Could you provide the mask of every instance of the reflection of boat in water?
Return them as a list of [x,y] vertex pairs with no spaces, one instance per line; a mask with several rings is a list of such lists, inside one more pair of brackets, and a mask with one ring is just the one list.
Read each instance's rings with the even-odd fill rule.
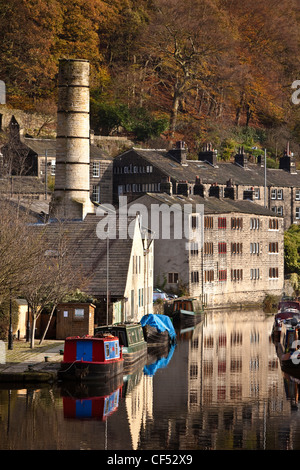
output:
[[122,397],[126,397],[125,396],[130,394],[138,385],[141,381],[144,374],[143,373],[144,367],[146,362],[146,358],[141,365],[140,364],[126,375],[123,376],[123,380]]
[[64,418],[68,419],[97,420],[105,421],[108,417],[117,410],[122,393],[122,375],[119,375],[118,378],[113,379],[107,384],[97,384],[69,383],[61,389],[61,394],[63,398],[63,402]]
[[173,325],[171,320],[168,316],[159,314],[149,314],[143,316],[141,320],[141,324],[143,328],[145,338],[147,343],[149,353],[149,348],[157,347],[167,349],[169,349],[169,345],[176,342],[176,333]]
[[95,328],[95,337],[104,334],[106,331],[114,336],[119,338],[119,342],[122,349],[122,354],[124,361],[124,370],[126,373],[128,369],[134,366],[137,361],[142,361],[147,354],[147,344],[144,338],[143,331],[142,327],[140,323],[119,323],[112,325],[106,326],[102,326]]
[[[176,348],[176,344],[172,344],[169,350],[167,355],[159,357],[151,363],[148,363],[148,364],[144,366],[144,374],[148,376],[154,376],[157,371],[158,370],[167,367],[171,360],[175,349]],[[152,359],[153,361],[153,357],[152,355]]]
[[300,394],[300,380],[286,373],[283,373],[284,387],[287,399],[290,401],[291,407],[294,410],[298,410],[299,406]]
[[107,382],[113,377],[123,372],[123,360],[118,338],[109,335],[97,338],[91,336],[77,337],[70,337],[65,340],[63,361],[58,372],[58,380],[93,381],[98,380],[103,382]]

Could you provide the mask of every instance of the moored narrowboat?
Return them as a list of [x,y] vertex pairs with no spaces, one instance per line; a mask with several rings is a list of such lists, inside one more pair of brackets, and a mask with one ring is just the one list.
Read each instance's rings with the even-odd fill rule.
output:
[[300,320],[300,302],[296,300],[289,299],[283,300],[279,302],[278,307],[278,311],[275,316],[272,331],[272,336],[275,343],[280,341],[282,326],[283,322],[290,320],[293,318]]
[[202,305],[200,301],[194,298],[186,297],[181,297],[174,300],[169,316],[175,321],[184,321],[195,322],[201,320],[204,310]]
[[149,314],[143,316],[141,320],[141,324],[143,328],[144,336],[147,342],[147,347],[170,347],[168,346],[176,341],[176,333],[173,325],[171,320],[168,316],[160,314]]
[[111,334],[119,339],[120,346],[122,347],[122,354],[124,361],[124,368],[126,370],[137,362],[142,360],[147,354],[147,344],[144,337],[142,327],[140,323],[132,323],[121,323],[105,326],[96,327],[94,335],[97,337],[107,332]]
[[282,324],[282,328],[280,342],[276,344],[277,353],[280,361],[282,370],[293,375],[299,376],[300,372],[300,324],[296,318],[293,318],[288,320],[284,320]]
[[117,375],[122,373],[124,361],[122,355],[122,351],[119,344],[119,339],[111,335],[96,338],[91,336],[77,337],[70,337],[65,339],[64,356],[58,374],[58,380],[99,381],[107,382]]

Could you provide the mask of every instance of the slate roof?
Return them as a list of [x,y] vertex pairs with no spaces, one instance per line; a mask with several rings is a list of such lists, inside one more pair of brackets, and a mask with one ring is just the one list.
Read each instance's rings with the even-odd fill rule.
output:
[[[85,291],[95,297],[99,297],[106,296],[107,290],[107,239],[99,239],[96,232],[97,225],[103,218],[93,214],[88,214],[83,221],[64,221],[62,224],[54,221],[47,224],[36,225],[36,231],[45,231],[45,236],[47,241],[48,249],[55,249],[62,230],[73,255],[74,267],[80,269],[88,278],[88,287]],[[126,285],[133,242],[131,238],[122,239],[118,237],[109,241],[109,290],[111,297],[121,299],[124,295]],[[116,232],[122,226],[119,219],[116,217]],[[136,218],[134,217],[128,217],[128,225]]]
[[[233,184],[237,184],[249,186],[264,186],[264,168],[259,164],[249,163],[246,168],[240,166],[233,162],[218,162],[215,167],[203,161],[197,160],[186,160],[186,164],[180,164],[165,150],[142,149],[134,148],[122,154],[115,158],[115,163],[120,163],[129,152],[134,152],[167,175],[177,181],[187,181],[194,184],[196,176],[202,178],[203,183],[211,184],[216,183],[224,185],[232,178]],[[292,187],[300,187],[300,173],[293,174],[281,169],[271,169],[267,168],[267,186]]]
[[149,208],[151,204],[167,204],[169,205],[178,204],[182,207],[186,204],[192,204],[195,209],[196,204],[204,204],[204,214],[216,214],[237,213],[241,213],[275,217],[274,212],[250,200],[236,200],[212,197],[204,197],[193,195],[188,197],[179,195],[173,195],[171,196],[165,193],[147,193],[137,199],[129,205],[136,204],[144,204]]
[[[56,139],[47,139],[27,138],[23,138],[23,142],[39,156],[45,156],[47,150],[47,154],[50,158],[56,156]],[[103,150],[95,145],[90,145],[90,158],[100,158],[105,160],[109,160],[113,159]]]
[[55,157],[56,153],[56,139],[42,139],[28,138],[24,138],[23,141],[26,145],[28,147],[34,151],[37,155],[41,156],[45,156],[47,150],[47,154],[51,159],[51,157]]
[[45,191],[44,184],[38,177],[30,176],[13,176],[11,177],[0,178],[0,193],[8,195],[11,194],[31,194],[29,195],[38,194],[43,194]]

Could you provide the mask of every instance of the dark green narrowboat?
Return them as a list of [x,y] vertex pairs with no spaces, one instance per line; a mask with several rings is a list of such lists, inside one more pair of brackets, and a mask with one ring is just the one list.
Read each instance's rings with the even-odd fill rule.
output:
[[120,323],[106,326],[102,326],[96,327],[94,333],[95,337],[100,336],[106,333],[110,334],[119,338],[119,342],[122,349],[122,353],[124,361],[124,368],[126,370],[136,363],[144,358],[146,359],[147,353],[147,344],[145,340],[142,327],[140,323]]
[[174,300],[171,311],[168,315],[175,321],[189,321],[193,322],[198,321],[202,318],[204,311],[203,307],[200,301],[194,298],[188,297],[181,297]]

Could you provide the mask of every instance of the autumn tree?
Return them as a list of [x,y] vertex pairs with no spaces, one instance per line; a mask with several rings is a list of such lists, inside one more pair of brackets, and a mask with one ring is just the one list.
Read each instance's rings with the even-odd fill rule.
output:
[[236,58],[235,73],[230,97],[236,108],[235,121],[237,125],[260,121],[267,125],[281,124],[288,118],[286,114],[290,100],[290,86],[298,69],[299,61],[298,55],[299,41],[299,23],[296,16],[297,8],[296,2],[284,0],[264,0],[258,3],[253,0],[242,2],[235,0],[225,0],[221,2],[233,26],[236,40],[233,52]]
[[46,96],[53,87],[53,81],[56,71],[56,64],[51,53],[61,22],[61,13],[60,2],[56,0],[50,0],[46,2],[39,0],[1,0],[0,7],[1,30],[0,35],[1,48],[0,67],[0,78],[6,82],[9,100],[18,104],[21,100],[15,102],[15,97],[23,95],[23,107],[29,99],[37,99],[41,94]]

